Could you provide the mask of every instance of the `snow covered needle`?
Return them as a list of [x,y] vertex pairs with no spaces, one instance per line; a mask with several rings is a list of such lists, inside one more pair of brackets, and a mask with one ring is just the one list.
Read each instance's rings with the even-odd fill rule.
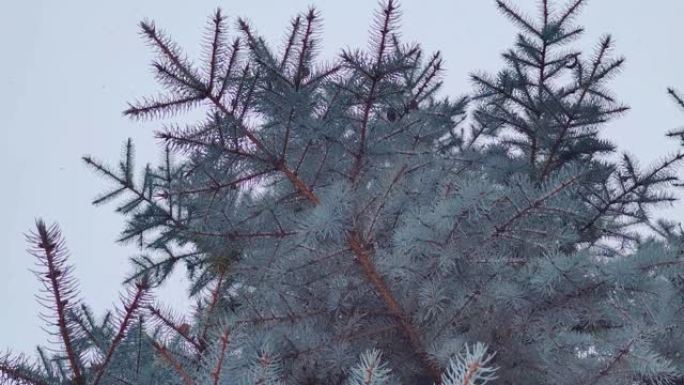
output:
[[487,354],[487,346],[478,342],[473,348],[472,353],[466,343],[465,348],[465,354],[456,356],[455,360],[451,360],[448,368],[442,376],[442,385],[483,385],[497,378],[495,373],[499,368],[488,365],[495,354]]

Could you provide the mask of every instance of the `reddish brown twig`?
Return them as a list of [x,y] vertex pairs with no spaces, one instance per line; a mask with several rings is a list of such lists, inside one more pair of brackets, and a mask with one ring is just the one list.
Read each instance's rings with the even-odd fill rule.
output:
[[124,338],[126,333],[138,311],[145,302],[149,287],[146,281],[142,281],[135,284],[135,288],[132,292],[131,297],[129,301],[123,301],[123,314],[116,334],[95,376],[93,383],[93,385],[97,385],[102,377],[106,372],[111,359],[114,353]]
[[168,349],[157,342],[153,340],[150,341],[155,349],[168,364],[179,374],[185,385],[194,385],[194,382],[190,376],[185,370],[178,360],[174,357],[172,353],[168,351]]
[[229,341],[229,336],[230,334],[228,329],[226,328],[222,334],[220,338],[220,345],[219,356],[215,366],[211,373],[213,380],[213,385],[218,385],[223,364]]
[[44,286],[44,291],[48,293],[48,297],[42,301],[42,305],[54,312],[55,321],[48,321],[56,326],[72,373],[74,384],[79,385],[85,384],[81,371],[81,357],[74,347],[72,329],[67,314],[75,311],[78,301],[76,297],[77,288],[75,279],[71,275],[72,267],[67,264],[68,254],[60,231],[57,225],[53,225],[48,229],[42,219],[37,219],[36,224],[36,231],[27,235],[27,240],[31,247],[28,251],[38,259],[38,263],[43,269],[34,272]]

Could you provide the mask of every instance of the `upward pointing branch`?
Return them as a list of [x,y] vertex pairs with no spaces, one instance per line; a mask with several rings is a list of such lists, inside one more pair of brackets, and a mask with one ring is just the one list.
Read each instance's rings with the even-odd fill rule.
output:
[[370,74],[371,85],[367,96],[364,103],[359,133],[359,143],[357,152],[354,154],[355,160],[350,173],[352,181],[356,180],[363,166],[366,148],[366,139],[371,112],[376,101],[378,88],[380,82],[384,74],[381,67],[387,48],[388,37],[393,27],[393,23],[397,16],[398,7],[393,0],[389,0],[381,13],[381,20],[379,24],[379,39],[377,43],[377,50],[374,64],[374,68]]
[[43,269],[35,272],[36,276],[40,279],[44,286],[44,290],[48,293],[48,298],[43,301],[43,306],[53,311],[55,320],[51,321],[58,329],[57,333],[63,345],[66,358],[73,377],[73,382],[77,385],[84,385],[84,380],[82,376],[80,356],[74,346],[72,332],[67,314],[73,310],[77,302],[75,279],[70,275],[72,268],[67,263],[68,254],[60,230],[56,224],[47,229],[43,219],[36,219],[36,231],[26,235],[27,240],[31,247],[28,251],[37,258],[39,263]]
[[135,288],[128,303],[124,302],[123,308],[124,308],[122,317],[116,334],[114,338],[96,375],[93,385],[97,385],[100,381],[103,375],[105,374],[110,363],[113,355],[124,338],[129,327],[145,300],[145,296],[149,287],[147,282],[144,278],[142,281],[135,284]]

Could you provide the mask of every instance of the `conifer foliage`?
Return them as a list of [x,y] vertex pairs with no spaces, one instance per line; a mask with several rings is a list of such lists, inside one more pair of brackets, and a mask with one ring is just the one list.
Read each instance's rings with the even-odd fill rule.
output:
[[[166,92],[131,104],[124,114],[136,119],[163,119],[165,126],[155,133],[165,146],[164,159],[158,167],[146,166],[140,179],[135,175],[133,143],[126,142],[123,160],[114,168],[86,155],[84,161],[114,185],[93,203],[121,200],[117,210],[128,220],[120,241],[139,241],[142,255],[135,257],[122,312],[98,322],[78,300],[58,230],[38,222],[36,234],[29,239],[46,270],[37,276],[45,283],[59,347],[52,355],[40,351],[41,366],[9,354],[0,361],[0,380],[24,384],[343,384],[603,384],[684,382],[684,301],[683,232],[673,223],[654,220],[648,210],[671,200],[678,180],[673,169],[684,156],[679,152],[642,171],[600,134],[602,126],[627,110],[609,91],[607,81],[622,67],[624,59],[611,57],[612,38],[603,38],[592,55],[571,47],[583,29],[572,24],[585,0],[564,4],[540,0],[538,18],[523,14],[502,0],[495,4],[520,30],[514,47],[504,53],[505,67],[497,74],[473,74],[474,93],[454,100],[440,95],[442,64],[440,54],[425,55],[419,46],[400,42],[398,30],[399,4],[388,0],[379,8],[367,48],[343,51],[331,64],[318,60],[320,16],[313,8],[293,18],[281,49],[272,49],[247,21],[239,18],[232,33],[221,10],[210,18],[202,64],[194,64],[164,32],[148,21],[140,24],[142,36],[157,53],[152,70]],[[150,299],[150,292],[180,264],[185,266],[197,304],[189,320],[170,313]],[[167,119],[190,109],[201,109],[206,115],[200,122],[181,126]],[[633,230],[636,224],[651,229],[647,236]],[[684,106],[676,91],[669,91],[677,104]],[[676,129],[667,135],[683,138]]]

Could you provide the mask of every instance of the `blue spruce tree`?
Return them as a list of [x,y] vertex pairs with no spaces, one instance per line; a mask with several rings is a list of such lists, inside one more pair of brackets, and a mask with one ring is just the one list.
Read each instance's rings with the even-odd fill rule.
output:
[[[158,118],[200,107],[207,113],[203,121],[187,126],[169,124],[156,133],[165,143],[165,159],[157,168],[146,166],[139,182],[134,174],[133,145],[127,141],[124,158],[115,169],[87,156],[85,162],[114,183],[113,189],[94,200],[97,205],[122,197],[118,210],[128,218],[121,241],[139,241],[144,254],[132,259],[131,289],[120,316],[97,324],[90,312],[76,301],[71,280],[59,274],[67,271],[61,250],[55,267],[50,255],[60,242],[57,231],[41,224],[32,240],[49,270],[40,277],[48,286],[62,348],[53,355],[44,355],[42,368],[10,355],[0,362],[0,378],[27,384],[169,383],[178,384],[447,384],[664,384],[684,381],[684,285],[682,265],[683,232],[673,223],[653,220],[648,210],[673,200],[674,167],[684,156],[678,153],[643,171],[630,156],[615,157],[615,147],[600,135],[602,126],[626,110],[607,89],[607,80],[619,70],[624,59],[611,57],[611,37],[602,39],[593,55],[578,51],[570,45],[583,31],[571,23],[586,1],[574,0],[564,6],[541,0],[539,18],[530,18],[501,0],[498,8],[521,29],[514,47],[503,54],[506,65],[497,75],[473,74],[474,94],[454,100],[440,96],[440,53],[426,56],[418,45],[403,44],[397,36],[398,4],[390,0],[380,7],[367,49],[345,50],[330,65],[317,62],[319,15],[313,8],[292,20],[283,49],[273,51],[245,20],[238,20],[236,37],[229,41],[225,18],[219,10],[210,20],[205,58],[198,67],[153,23],[141,23],[142,35],[159,54],[152,68],[167,93],[132,104],[125,114],[135,118]],[[198,304],[190,321],[183,320],[150,301],[148,292],[166,278],[180,262],[185,265]],[[670,91],[679,106],[683,100]]]

